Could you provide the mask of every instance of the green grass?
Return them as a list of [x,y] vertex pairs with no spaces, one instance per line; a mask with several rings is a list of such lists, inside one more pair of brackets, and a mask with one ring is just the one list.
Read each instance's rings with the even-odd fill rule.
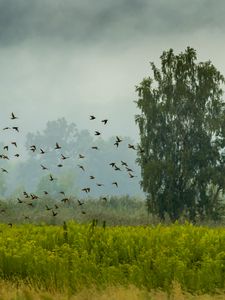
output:
[[102,289],[112,285],[126,286],[131,285],[149,290],[159,288],[165,291],[169,291],[173,282],[178,282],[183,290],[190,292],[212,293],[225,288],[225,232],[223,228],[196,227],[188,224],[184,225],[177,224],[170,226],[119,226],[102,228],[94,223],[88,225],[71,222],[64,226],[13,225],[12,228],[4,224],[0,225],[0,279],[16,283],[21,282],[30,283],[33,287],[62,292],[74,293],[86,288],[93,288]]

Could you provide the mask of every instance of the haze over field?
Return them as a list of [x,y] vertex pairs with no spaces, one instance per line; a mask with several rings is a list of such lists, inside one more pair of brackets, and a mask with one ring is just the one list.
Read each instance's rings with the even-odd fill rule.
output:
[[[138,129],[134,121],[134,116],[138,111],[134,102],[138,98],[134,88],[144,77],[149,75],[149,61],[159,62],[159,57],[163,51],[172,48],[179,52],[184,50],[188,46],[194,47],[197,51],[199,59],[204,61],[210,59],[221,72],[225,75],[225,67],[223,54],[225,50],[225,44],[223,36],[225,25],[224,21],[225,3],[221,0],[215,2],[207,0],[196,1],[176,0],[141,0],[137,1],[127,0],[116,1],[110,0],[100,0],[94,2],[90,0],[52,0],[40,1],[20,0],[14,1],[0,0],[0,92],[1,100],[0,123],[2,127],[7,126],[10,113],[14,111],[20,118],[21,134],[16,137],[23,144],[26,140],[26,133],[41,131],[45,128],[47,122],[63,117],[69,122],[75,123],[79,130],[88,129],[91,133],[98,128],[93,127],[93,123],[89,122],[89,114],[95,114],[98,119],[108,118],[109,122],[102,135],[102,139],[108,139],[113,135],[128,136],[137,143],[138,139]],[[4,132],[1,136],[3,141],[11,140],[11,136]]]

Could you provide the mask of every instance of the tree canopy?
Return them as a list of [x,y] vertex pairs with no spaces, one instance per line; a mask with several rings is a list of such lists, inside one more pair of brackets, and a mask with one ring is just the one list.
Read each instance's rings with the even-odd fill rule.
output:
[[224,82],[224,77],[210,61],[198,62],[196,52],[193,48],[188,47],[185,51],[175,56],[173,49],[163,52],[161,59],[161,67],[159,68],[151,62],[152,76],[144,79],[136,89],[139,97],[136,103],[141,112],[136,118],[140,133],[140,147],[144,151],[139,151],[138,162],[141,167],[142,178],[141,183],[143,190],[147,195],[148,210],[163,219],[167,213],[173,221],[177,219],[184,213],[191,219],[210,217],[216,218],[220,215],[222,207],[221,198],[225,191],[225,155],[224,151],[225,143],[225,106],[222,86]]

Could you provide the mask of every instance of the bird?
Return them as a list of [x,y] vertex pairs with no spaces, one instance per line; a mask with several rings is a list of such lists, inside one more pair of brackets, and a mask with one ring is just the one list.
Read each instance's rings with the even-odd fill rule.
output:
[[3,149],[7,151],[8,151],[9,147],[8,146],[4,146]]
[[90,191],[90,188],[88,187],[86,188],[84,188],[81,190],[87,193],[91,192]]
[[116,163],[112,162],[109,164],[109,165],[113,167],[115,167]]
[[135,146],[134,145],[128,144],[128,148],[135,150],[136,150]]
[[98,136],[101,134],[99,131],[95,131],[95,135]]
[[64,198],[60,201],[65,203],[68,202],[69,202],[69,198]]
[[3,130],[5,130],[12,129],[10,127],[4,127]]
[[100,122],[104,123],[104,125],[106,125],[108,121],[108,119],[104,119]]
[[59,193],[65,196],[65,192],[64,191],[60,191]]
[[121,171],[121,169],[115,165],[114,168],[114,170],[119,171]]
[[56,143],[55,149],[58,150],[56,149],[61,149],[61,146],[56,142]]
[[48,195],[48,192],[46,191],[43,192],[45,193],[43,194]]
[[45,205],[47,211],[51,210],[53,209],[47,206],[49,205]]
[[134,171],[130,168],[126,167],[126,169],[128,172],[132,172]]
[[81,154],[79,154],[79,158],[81,159],[85,158],[85,156]]
[[18,203],[23,203],[23,201],[19,198],[17,198]]
[[47,170],[49,169],[45,166],[41,164],[40,167],[41,165],[42,170]]
[[103,201],[107,201],[107,197],[101,197],[100,199],[105,200]]
[[81,206],[85,203],[83,202],[81,202],[78,198],[77,202],[78,201],[79,206]]
[[90,148],[97,150],[98,150],[98,147],[97,146],[93,146]]
[[40,150],[40,154],[45,154],[45,152],[41,147]]
[[90,179],[95,179],[95,176],[92,176],[91,174]]
[[112,184],[116,186],[117,187],[118,187],[118,183],[116,182],[112,182]]
[[8,171],[6,169],[2,168],[1,167],[2,171],[3,172],[8,173]]
[[118,136],[116,136],[116,140],[118,143],[122,142],[122,138],[121,140]]
[[14,120],[19,118],[15,116],[13,112],[11,114],[11,119]]
[[9,160],[9,157],[8,156],[3,154],[2,157],[4,159],[5,159]]
[[104,184],[98,183],[95,184],[100,187],[100,186],[104,186]]
[[30,148],[31,151],[34,152],[36,151],[36,146],[35,145],[31,145]]
[[54,218],[58,213],[53,211],[52,209],[52,214]]
[[27,205],[33,207],[33,203],[32,202],[28,202],[30,203],[27,203]]
[[78,167],[84,171],[85,171],[84,167],[82,165],[78,165]]
[[128,167],[127,163],[121,160],[121,164],[124,166]]
[[56,210],[57,209],[60,207],[56,204],[54,205]]
[[138,176],[135,176],[129,172],[130,173],[128,173],[130,178],[133,178]]
[[119,142],[117,141],[113,144],[117,146],[118,149],[119,143]]
[[38,199],[40,198],[36,195],[32,193],[30,195],[32,199],[33,200]]
[[62,164],[58,164],[57,167],[63,167],[63,165]]
[[55,178],[53,178],[53,177],[50,173],[49,178],[50,176],[49,180],[52,181],[57,179]]
[[12,127],[12,129],[13,129],[18,132],[19,132],[19,128],[16,126]]
[[20,155],[18,153],[13,156],[18,157],[20,156]]
[[92,115],[90,115],[90,120],[92,120],[96,119],[96,117]]
[[24,198],[29,198],[29,196],[27,192],[25,191],[24,190],[23,195],[26,197]]
[[15,146],[16,147],[17,147],[17,143],[15,142],[11,142],[11,144]]
[[67,157],[62,154],[61,155],[61,159],[64,160],[70,158],[68,157]]

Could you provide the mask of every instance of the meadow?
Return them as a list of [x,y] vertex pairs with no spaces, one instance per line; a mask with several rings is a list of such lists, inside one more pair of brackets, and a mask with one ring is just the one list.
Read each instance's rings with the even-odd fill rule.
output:
[[46,225],[20,224],[14,225],[0,224],[0,281],[9,282],[15,287],[28,286],[35,290],[40,290],[49,293],[56,293],[70,296],[78,294],[85,290],[107,291],[110,287],[119,287],[129,291],[131,286],[138,291],[144,291],[148,296],[142,299],[151,299],[150,294],[153,290],[159,290],[167,295],[171,294],[174,288],[174,283],[178,284],[181,290],[190,294],[214,294],[225,289],[225,232],[223,227],[212,228],[201,226],[195,226],[187,223],[183,225],[175,224],[168,226],[163,225],[151,226],[108,226],[104,223],[100,225],[94,220],[88,224],[79,224],[73,221],[59,225]]

